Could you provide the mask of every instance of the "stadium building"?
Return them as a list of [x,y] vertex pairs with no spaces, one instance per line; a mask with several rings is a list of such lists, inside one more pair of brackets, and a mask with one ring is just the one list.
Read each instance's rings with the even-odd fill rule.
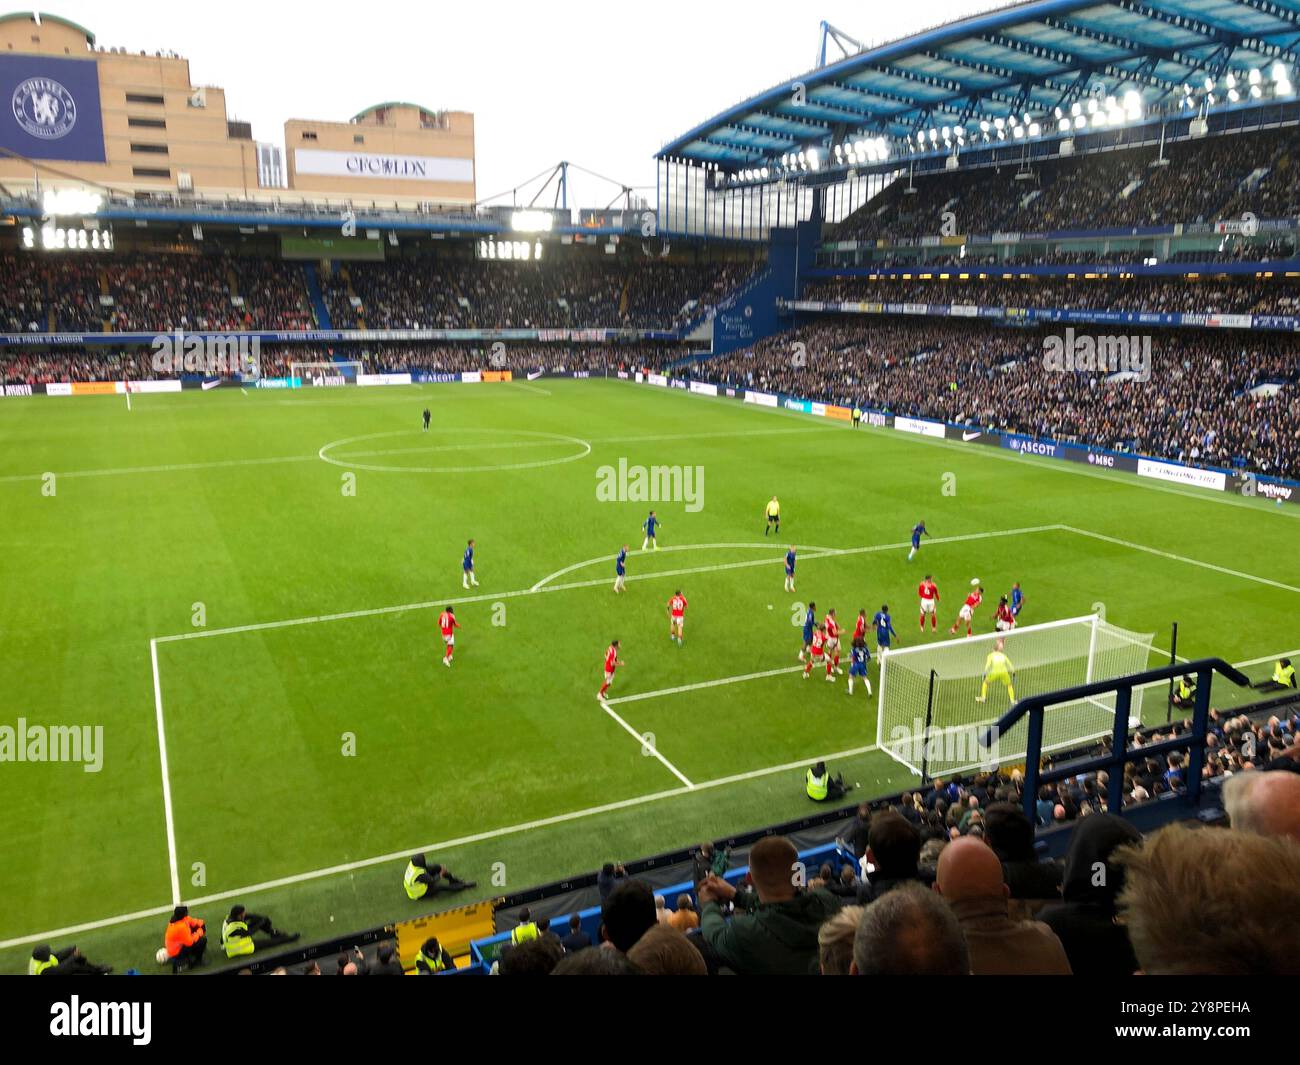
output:
[[[282,156],[229,116],[224,90],[192,86],[186,59],[98,50],[92,33],[49,14],[0,17],[0,334],[0,492],[13,522],[0,541],[13,617],[14,686],[0,701],[0,760],[27,762],[0,792],[19,820],[0,849],[0,963],[79,968],[56,952],[74,937],[91,960],[161,972],[203,968],[181,905],[207,921],[207,967],[228,971],[393,970],[452,976],[557,968],[603,937],[642,969],[670,963],[624,934],[626,916],[691,932],[683,971],[907,973],[885,921],[918,921],[962,972],[1294,972],[1295,937],[1283,929],[1181,959],[1151,908],[1172,847],[1230,872],[1187,888],[1180,921],[1251,905],[1294,908],[1300,747],[1294,530],[1300,499],[1299,0],[1030,0],[868,47],[823,22],[819,65],[702,120],[655,151],[654,201],[625,185],[605,207],[570,206],[565,162],[527,204],[479,201],[473,113],[383,102],[346,121],[288,120]],[[77,773],[42,791],[46,734],[94,701],[115,759],[97,776],[93,731],[77,734]],[[1011,902],[979,916],[955,897],[973,839],[993,847]],[[11,871],[22,854],[48,873],[64,859],[32,825],[69,833],[88,879],[52,896]],[[215,933],[233,902],[272,916],[252,950],[224,950]],[[1138,886],[1083,898],[1073,877],[1090,861]],[[870,907],[837,951],[817,934],[843,902]],[[755,930],[775,905],[799,927],[777,947]],[[30,545],[43,543],[65,566],[44,583]],[[769,874],[792,854],[801,876],[790,893]],[[692,624],[662,640],[680,595]],[[293,831],[248,835],[273,812]],[[118,543],[101,570],[71,565]],[[1001,938],[991,947],[975,926],[995,916]],[[49,515],[82,504],[75,529]]]

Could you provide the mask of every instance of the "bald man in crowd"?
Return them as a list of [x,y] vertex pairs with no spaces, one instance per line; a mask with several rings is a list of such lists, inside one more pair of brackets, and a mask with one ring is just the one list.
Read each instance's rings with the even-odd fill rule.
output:
[[1043,922],[1013,920],[1009,914],[1009,889],[1005,883],[1002,865],[995,852],[982,841],[968,836],[949,842],[940,855],[934,888],[950,905],[964,934],[969,949],[972,973],[976,975],[1071,975],[1071,969],[1062,944],[1054,932]]
[[1237,773],[1227,779],[1223,787],[1223,800],[1233,828],[1268,836],[1288,836],[1300,842],[1300,775],[1291,772],[1279,771],[1270,772],[1247,771]]

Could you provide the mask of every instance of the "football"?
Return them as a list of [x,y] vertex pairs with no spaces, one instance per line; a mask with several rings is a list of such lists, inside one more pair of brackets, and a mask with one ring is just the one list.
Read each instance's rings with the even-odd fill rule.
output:
[[972,587],[977,587],[980,583],[980,579],[976,577],[971,579],[970,583]]
[[159,965],[165,965],[168,960],[168,955],[165,947],[160,947],[156,953],[156,960]]

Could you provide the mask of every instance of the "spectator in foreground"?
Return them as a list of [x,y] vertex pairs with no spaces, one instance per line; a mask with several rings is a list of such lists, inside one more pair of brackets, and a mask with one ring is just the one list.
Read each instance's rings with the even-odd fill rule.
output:
[[850,975],[877,976],[931,976],[970,975],[971,967],[967,945],[957,918],[941,898],[918,883],[904,883],[865,908],[855,936]]
[[1009,914],[1009,889],[1004,880],[1001,862],[989,846],[980,840],[961,838],[950,843],[940,856],[934,889],[948,902],[957,918],[968,944],[972,973],[976,975],[1070,975],[1071,969],[1062,945],[1050,928],[1041,922],[1013,920]]
[[1293,917],[1300,909],[1300,844],[1289,838],[1264,836],[1235,829],[1196,828],[1180,823],[1167,826],[1148,838],[1143,847],[1123,847],[1115,856],[1125,869],[1125,886],[1118,899],[1119,916],[1125,923],[1143,974],[1193,975],[1300,975],[1300,926]]
[[708,974],[707,966],[700,952],[684,934],[663,923],[648,930],[627,953],[628,960],[648,975],[679,976],[704,976]]
[[551,973],[565,954],[557,938],[553,937],[540,937],[502,951],[497,970],[499,976],[543,976]]
[[1028,913],[1042,906],[1042,900],[1059,900],[1063,871],[1059,862],[1040,860],[1034,848],[1034,828],[1021,808],[1010,802],[994,802],[985,811],[986,841],[1003,864],[1003,874],[1012,899],[1019,901]]
[[799,891],[795,886],[796,849],[785,837],[766,837],[752,846],[749,857],[751,877],[758,900],[749,913],[738,913],[729,921],[723,916],[722,905],[737,899],[737,889],[715,875],[701,883],[698,893],[702,904],[701,923],[703,937],[723,963],[742,975],[803,975],[816,972],[818,953],[818,931],[822,923],[840,908],[839,900],[823,890]]
[[569,933],[560,941],[565,953],[574,953],[588,948],[592,945],[590,937],[583,931],[581,920],[578,914],[572,914],[569,919]]
[[699,927],[700,919],[689,894],[681,893],[676,900],[676,908],[670,917],[669,922],[671,926],[684,933]]
[[1236,773],[1225,781],[1223,788],[1223,800],[1233,828],[1262,835],[1288,836],[1300,843],[1300,775],[1289,772],[1267,772],[1245,771]]
[[656,912],[652,892],[645,884],[635,880],[625,880],[612,890],[602,908],[601,939],[606,943],[625,954],[630,950],[647,930],[656,925]]
[[606,901],[615,888],[628,877],[625,868],[620,863],[606,862],[598,874],[597,879],[597,886],[602,904]]
[[611,976],[642,975],[641,971],[622,952],[612,949],[591,949],[564,956],[552,971],[551,975],[576,976]]
[[397,959],[394,945],[390,940],[380,944],[376,952],[376,961],[368,970],[368,975],[393,975],[400,976],[404,974],[400,963]]
[[1114,858],[1115,850],[1124,845],[1141,846],[1142,836],[1125,818],[1107,813],[1096,813],[1082,820],[1075,828],[1065,866],[1061,901],[1044,907],[1038,917],[1058,935],[1075,975],[1088,976],[1110,975],[1127,976],[1137,971],[1137,961],[1125,926],[1116,920],[1116,900],[1124,884],[1124,869]]
[[901,884],[918,880],[918,865],[921,843],[919,833],[915,826],[892,809],[878,812],[872,819],[869,830],[865,862],[874,869],[858,886],[857,901],[867,905]]
[[859,923],[865,911],[865,907],[853,905],[845,907],[822,924],[818,934],[819,963],[821,976],[848,975],[853,958],[853,949]]

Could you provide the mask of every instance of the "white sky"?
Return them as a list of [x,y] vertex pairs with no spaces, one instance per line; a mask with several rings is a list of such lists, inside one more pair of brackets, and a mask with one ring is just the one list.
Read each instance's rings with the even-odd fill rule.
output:
[[[407,100],[433,109],[463,110],[475,113],[479,198],[506,192],[563,158],[626,184],[654,186],[653,155],[664,143],[749,96],[814,66],[822,18],[863,43],[877,43],[1000,5],[994,0],[929,0],[908,4],[789,0],[668,0],[635,6],[612,0],[461,0],[457,2],[228,0],[200,7],[173,0],[52,0],[40,8],[87,27],[102,46],[149,52],[167,48],[189,59],[194,84],[224,87],[230,117],[252,122],[254,138],[282,145],[285,119],[346,120],[366,106],[388,100]],[[569,205],[603,207],[618,194],[618,188],[573,175]]]

